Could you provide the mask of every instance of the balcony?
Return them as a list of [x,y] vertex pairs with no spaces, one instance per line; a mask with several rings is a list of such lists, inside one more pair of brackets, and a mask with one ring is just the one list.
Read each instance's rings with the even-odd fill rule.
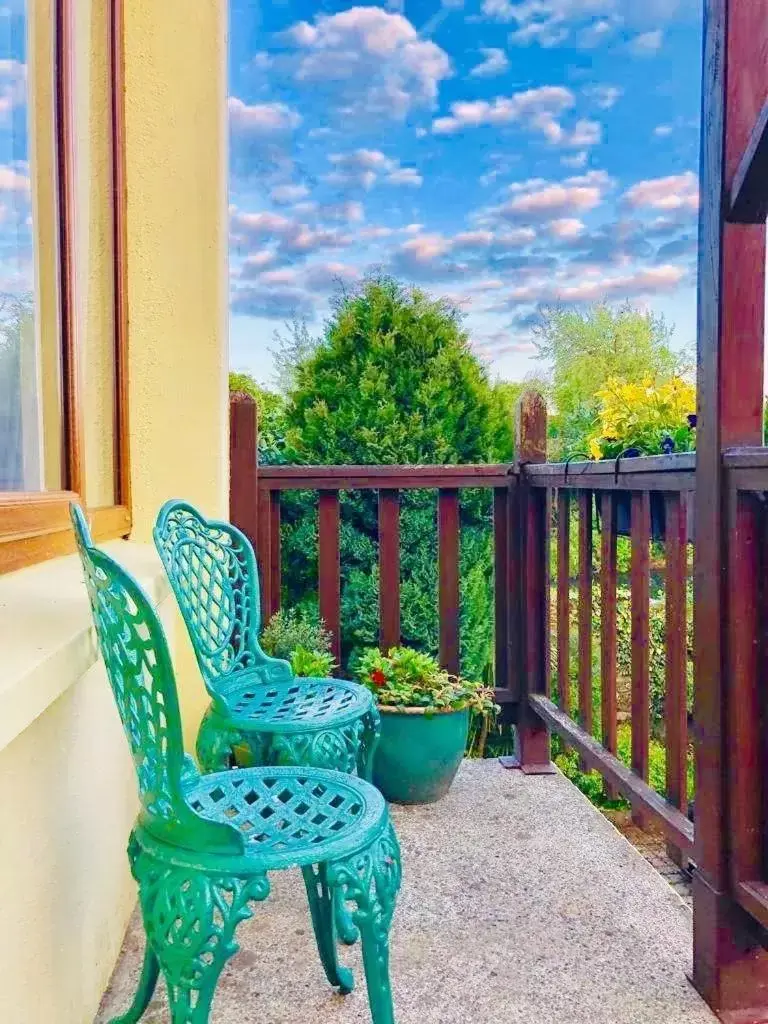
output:
[[[697,990],[717,1003],[711,968],[728,978],[721,917],[727,899],[748,971],[763,961],[768,892],[758,852],[765,827],[759,787],[753,784],[761,742],[758,686],[766,592],[760,584],[768,475],[768,449],[726,451],[722,465],[731,499],[726,515],[730,554],[728,631],[740,654],[732,663],[740,717],[723,745],[710,726],[720,712],[712,703],[711,678],[697,651],[693,718],[688,690],[691,559],[694,506],[696,455],[638,458],[621,463],[550,464],[545,461],[546,413],[537,395],[523,397],[515,465],[498,466],[258,466],[255,407],[237,396],[231,404],[231,516],[256,542],[266,616],[279,609],[281,597],[281,493],[291,489],[318,494],[318,598],[338,658],[341,654],[340,492],[363,489],[377,494],[380,640],[385,647],[400,640],[399,492],[414,488],[435,491],[440,661],[450,671],[460,670],[460,491],[485,487],[493,495],[494,684],[503,720],[517,728],[519,763],[502,767],[498,760],[465,761],[450,795],[436,805],[392,808],[404,855],[404,884],[393,930],[392,973],[399,1024],[523,1022],[533,1024],[686,1024],[717,1020]],[[279,1024],[368,1020],[358,950],[343,950],[345,961],[357,967],[358,989],[346,999],[329,992],[316,953],[299,876],[275,879],[273,896],[239,932],[242,954],[225,969],[212,1024],[257,1020]],[[563,774],[551,771],[551,742],[554,735],[582,766],[600,773],[605,794],[627,799],[635,826],[659,830],[672,859],[693,869],[693,912],[653,866]],[[143,950],[142,928],[136,915],[96,1024],[105,1024],[130,1001]],[[651,706],[651,581],[663,598],[663,710]],[[618,585],[630,589],[631,667],[624,679],[617,664]],[[761,1010],[742,1007],[736,1017],[721,1012],[720,1021],[762,1023]],[[715,887],[719,850],[725,858],[727,897]],[[148,1021],[169,1024],[164,1000],[158,995]],[[663,748],[663,780],[650,771],[654,746]],[[689,804],[691,760],[698,759],[695,802]],[[620,728],[631,728],[630,753],[620,750]],[[731,801],[729,818],[717,812],[725,793]]]
[[[404,880],[392,935],[392,974],[398,1024],[706,1024],[717,1020],[686,979],[691,969],[692,914],[665,880],[562,775],[526,775],[490,761],[465,761],[450,794],[437,805],[392,809],[403,848]],[[239,931],[241,950],[222,975],[211,1024],[350,1024],[369,1020],[358,949],[342,950],[343,960],[354,967],[358,986],[348,998],[330,991],[316,954],[300,874],[294,871],[275,877],[273,895]],[[116,972],[95,1024],[104,1024],[129,1004],[142,959],[143,933],[135,916]],[[169,1024],[164,996],[159,988],[146,1024]]]

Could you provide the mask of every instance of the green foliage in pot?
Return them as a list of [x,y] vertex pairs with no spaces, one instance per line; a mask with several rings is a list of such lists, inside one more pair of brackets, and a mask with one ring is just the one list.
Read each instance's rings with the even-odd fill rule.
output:
[[442,669],[435,658],[407,647],[396,647],[385,654],[375,647],[365,650],[357,664],[357,675],[361,682],[373,692],[379,705],[393,707],[418,707],[436,711],[468,709],[475,714],[490,716],[498,711],[493,699],[493,690],[483,684],[452,675]]
[[261,639],[262,645],[268,655],[290,661],[294,674],[304,677],[326,677],[332,673],[335,663],[331,650],[331,634],[326,630],[322,621],[314,618],[304,610],[288,609],[281,609],[270,620],[263,632]]

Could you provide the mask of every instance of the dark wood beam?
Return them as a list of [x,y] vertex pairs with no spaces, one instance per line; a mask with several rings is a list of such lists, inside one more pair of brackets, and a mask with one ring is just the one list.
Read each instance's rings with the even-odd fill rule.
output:
[[728,220],[733,223],[756,224],[765,222],[768,215],[768,101],[766,101],[752,130],[745,150],[740,162],[731,188]]

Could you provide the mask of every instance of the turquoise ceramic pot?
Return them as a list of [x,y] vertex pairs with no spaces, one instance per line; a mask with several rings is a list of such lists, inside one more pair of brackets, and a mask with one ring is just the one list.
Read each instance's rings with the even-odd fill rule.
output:
[[374,760],[373,782],[388,801],[405,804],[430,803],[441,799],[447,792],[457,772],[466,748],[469,725],[469,709],[425,712],[422,708],[395,708],[380,706],[382,723],[381,738]]

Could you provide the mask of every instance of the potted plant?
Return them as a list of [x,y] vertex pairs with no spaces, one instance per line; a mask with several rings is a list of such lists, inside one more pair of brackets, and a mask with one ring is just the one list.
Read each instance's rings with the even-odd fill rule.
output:
[[269,656],[287,660],[296,676],[325,678],[333,673],[335,661],[331,652],[331,635],[325,628],[323,621],[313,617],[305,611],[289,608],[275,613],[263,630],[261,641],[263,649]]
[[471,714],[489,717],[497,712],[492,688],[450,674],[441,668],[434,658],[406,647],[396,647],[385,653],[376,648],[365,650],[358,663],[357,672],[360,681],[373,692],[382,716],[381,740],[374,759],[373,781],[388,800],[406,804],[435,802],[443,797],[450,787],[465,752]]
[[[695,394],[695,387],[677,376],[656,385],[650,379],[634,384],[613,378],[596,394],[600,404],[597,431],[588,440],[590,456],[595,459],[622,459],[689,451],[695,448]],[[615,495],[616,533],[629,537],[631,531],[631,492],[618,490]],[[663,493],[650,492],[651,535],[653,540],[663,540],[665,536],[665,507]],[[693,534],[689,522],[689,538]]]

